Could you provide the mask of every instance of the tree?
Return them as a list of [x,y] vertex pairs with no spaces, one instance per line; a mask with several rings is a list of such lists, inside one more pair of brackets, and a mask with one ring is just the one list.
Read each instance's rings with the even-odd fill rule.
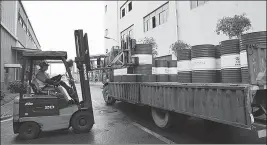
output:
[[192,47],[190,45],[186,43],[181,40],[179,40],[177,41],[170,46],[171,49],[173,53],[173,55],[174,53],[177,58],[177,50],[185,49],[189,49]]
[[152,46],[152,53],[153,57],[156,57],[158,54],[157,50],[158,46],[157,43],[156,43],[154,38],[152,37],[148,37],[150,38],[146,37],[138,41],[139,43],[144,44],[151,44]]
[[251,27],[251,22],[246,16],[245,18],[245,14],[241,14],[243,15],[236,15],[233,17],[223,17],[223,18],[218,20],[216,28],[216,32],[218,36],[219,35],[222,33],[229,37],[229,39],[232,39],[232,37],[236,37],[236,38],[240,39],[242,34],[246,31],[248,31]]

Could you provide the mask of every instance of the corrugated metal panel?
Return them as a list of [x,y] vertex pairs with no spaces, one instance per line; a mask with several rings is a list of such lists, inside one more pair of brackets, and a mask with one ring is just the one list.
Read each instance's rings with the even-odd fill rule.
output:
[[250,85],[246,84],[236,85],[217,83],[218,84],[209,84],[203,85],[195,83],[186,84],[176,83],[113,83],[109,83],[110,94],[117,99],[120,100],[132,103],[138,103],[175,112],[210,120],[211,120],[239,127],[250,128],[251,126],[251,122],[249,114],[250,110],[250,105],[249,93]]
[[123,100],[127,102],[134,103],[140,103],[139,93],[139,84],[135,83],[110,83],[109,85],[109,89],[110,95],[119,100]]
[[249,121],[247,106],[250,104],[247,104],[248,98],[248,86],[228,86],[227,88],[225,84],[219,84],[212,86],[204,86],[202,87],[198,84],[193,84],[190,86],[176,84],[170,85],[159,83],[151,84],[153,83],[143,83],[140,87],[140,91],[145,93],[141,93],[140,96],[141,103],[147,105],[179,113],[187,114],[193,116],[197,116],[201,118],[219,121],[219,122],[229,124],[233,124],[237,126],[244,127],[249,127],[251,122]]
[[15,16],[16,12],[16,1],[1,1],[2,8],[0,9],[2,10],[1,13],[1,20],[4,25],[11,31],[11,33],[15,34],[15,26],[16,20]]
[[[11,47],[16,45],[16,40],[10,35],[9,34],[6,30],[1,27],[1,75],[2,73],[1,78],[1,80],[4,81],[4,64],[7,63],[15,63],[15,52],[11,50]],[[13,80],[14,78],[14,72],[12,71],[10,71],[11,75],[10,73],[10,80]]]
[[17,29],[17,35],[18,39],[23,46],[26,47],[26,41],[27,37],[26,33],[23,28],[21,24],[19,23],[18,22]]

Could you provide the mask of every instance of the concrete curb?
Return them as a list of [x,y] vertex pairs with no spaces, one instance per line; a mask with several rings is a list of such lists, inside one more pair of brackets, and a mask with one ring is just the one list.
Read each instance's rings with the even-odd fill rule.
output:
[[2,117],[1,116],[0,121],[2,121],[12,118],[12,115],[6,115]]

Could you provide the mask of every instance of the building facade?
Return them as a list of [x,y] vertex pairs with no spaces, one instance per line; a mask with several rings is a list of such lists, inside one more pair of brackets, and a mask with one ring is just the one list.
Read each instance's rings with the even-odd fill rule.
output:
[[[105,26],[106,36],[115,39],[119,42],[128,35],[132,36],[134,39],[139,40],[145,37],[153,37],[158,45],[158,57],[161,58],[172,56],[171,59],[176,59],[171,50],[170,45],[178,40],[181,40],[191,45],[210,44],[218,45],[220,41],[228,39],[228,37],[221,35],[217,35],[215,31],[218,19],[220,19],[226,16],[230,16],[239,15],[245,13],[247,17],[251,20],[252,28],[250,31],[266,31],[266,1],[108,1],[105,5]],[[110,49],[116,42],[106,38],[105,43],[106,49]]]
[[25,10],[21,1],[0,1],[1,17],[1,89],[5,89],[5,88],[9,81],[18,80],[22,77],[20,75],[22,60],[21,62],[22,51],[33,51],[40,50],[41,47],[35,34],[32,26]]

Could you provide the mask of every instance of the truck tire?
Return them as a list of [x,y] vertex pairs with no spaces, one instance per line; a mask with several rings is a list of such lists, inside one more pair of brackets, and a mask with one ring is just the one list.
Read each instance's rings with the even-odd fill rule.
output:
[[79,111],[77,112],[72,116],[71,121],[71,127],[72,127],[74,132],[77,133],[85,133],[90,131],[94,123],[92,114],[90,112],[86,111]]
[[41,131],[40,127],[37,123],[33,122],[25,122],[23,123],[22,123],[19,129],[19,138],[23,139],[24,140],[28,140],[37,138],[39,134]]
[[108,105],[113,105],[116,101],[116,99],[115,99],[109,95],[108,91],[108,87],[106,86],[104,86],[103,91],[102,90],[104,100],[107,106]]
[[171,127],[173,118],[172,117],[171,113],[167,111],[155,108],[152,107],[151,110],[152,117],[154,122],[159,128],[163,129],[167,129]]

